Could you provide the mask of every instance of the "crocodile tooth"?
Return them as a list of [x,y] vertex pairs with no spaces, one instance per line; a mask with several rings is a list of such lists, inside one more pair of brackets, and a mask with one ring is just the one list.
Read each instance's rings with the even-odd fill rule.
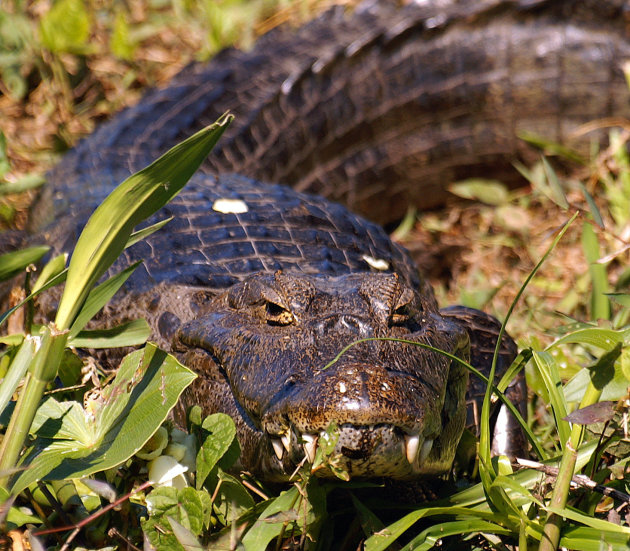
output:
[[280,439],[276,438],[271,438],[271,443],[278,460],[282,461],[284,450],[283,444]]
[[280,436],[280,440],[284,448],[287,452],[288,453],[290,453],[291,443],[291,431],[287,430],[285,433]]
[[414,463],[417,456],[419,445],[420,440],[419,435],[413,435],[405,434],[405,443],[406,457],[410,464]]
[[427,439],[423,444],[420,451],[420,463],[424,463],[424,462],[430,453],[432,449],[433,443],[433,439]]
[[314,462],[317,444],[318,440],[318,436],[314,434],[302,434],[302,440],[304,441],[303,448],[308,461],[312,464]]

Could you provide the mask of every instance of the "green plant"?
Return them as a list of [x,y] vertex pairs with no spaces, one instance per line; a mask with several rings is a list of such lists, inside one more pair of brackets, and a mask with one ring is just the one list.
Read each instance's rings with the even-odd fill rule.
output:
[[[231,120],[231,116],[226,116],[172,149],[151,165],[120,184],[92,215],[78,241],[67,271],[63,259],[55,258],[45,267],[32,293],[21,303],[1,317],[1,322],[31,298],[54,283],[67,279],[55,320],[22,337],[15,335],[4,338],[5,342],[17,342],[15,351],[4,355],[9,359],[5,376],[0,386],[4,415],[11,414],[0,448],[0,482],[5,496],[19,493],[36,480],[51,478],[55,480],[84,476],[113,467],[127,460],[157,429],[194,376],[174,359],[150,346],[129,356],[119,369],[117,377],[101,394],[102,406],[96,412],[83,409],[77,401],[58,402],[51,397],[42,402],[44,393],[66,361],[66,347],[88,342],[93,345],[96,336],[109,341],[105,345],[137,345],[145,341],[149,333],[145,322],[133,323],[107,331],[84,331],[85,325],[108,301],[135,269],[133,265],[95,286],[125,247],[158,228],[160,224],[133,234],[136,225],[158,210],[178,193],[214,145]],[[7,278],[45,253],[45,247],[7,254],[2,258],[3,276]],[[15,408],[4,407],[24,376]],[[24,454],[23,447],[30,433],[36,438]],[[163,377],[170,377],[168,389],[163,388]]]

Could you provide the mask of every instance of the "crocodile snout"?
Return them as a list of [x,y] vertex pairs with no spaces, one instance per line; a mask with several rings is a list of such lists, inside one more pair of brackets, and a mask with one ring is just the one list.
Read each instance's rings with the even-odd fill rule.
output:
[[[182,327],[178,345],[203,350],[207,363],[197,368],[206,379],[225,381],[246,424],[253,432],[250,457],[243,457],[244,466],[253,470],[263,460],[267,478],[274,471],[279,479],[290,474],[302,460],[312,461],[319,441],[335,426],[338,440],[332,451],[338,463],[354,476],[406,478],[443,470],[451,463],[465,420],[466,370],[438,350],[466,360],[469,346],[467,332],[456,323],[441,316],[432,295],[419,293],[399,281],[394,274],[357,274],[335,277],[277,274],[253,275],[210,303],[207,313]],[[330,476],[324,469],[320,474]]]

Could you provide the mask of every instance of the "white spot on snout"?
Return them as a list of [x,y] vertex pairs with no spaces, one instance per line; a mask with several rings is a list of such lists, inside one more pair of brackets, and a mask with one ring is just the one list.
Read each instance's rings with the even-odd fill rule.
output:
[[221,198],[214,201],[212,208],[215,211],[223,213],[228,213],[239,214],[248,212],[248,206],[243,200],[237,199]]
[[342,381],[338,383],[338,391],[342,394],[346,392],[347,390],[347,388],[344,382],[342,382]]

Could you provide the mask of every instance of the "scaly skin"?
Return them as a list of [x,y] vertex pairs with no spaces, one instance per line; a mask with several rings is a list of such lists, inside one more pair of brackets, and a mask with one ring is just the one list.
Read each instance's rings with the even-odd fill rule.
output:
[[[50,184],[33,219],[43,224],[45,213],[58,221],[38,234],[59,252],[70,250],[89,212],[118,182],[229,108],[238,118],[204,168],[158,217],[176,216],[167,228],[127,251],[115,268],[142,257],[146,262],[102,316],[110,323],[145,315],[160,345],[171,346],[201,377],[180,405],[202,404],[206,412],[224,411],[235,417],[243,450],[241,466],[271,479],[284,479],[313,448],[313,442],[331,422],[340,426],[339,461],[353,476],[407,479],[448,469],[465,423],[466,404],[480,393],[465,394],[467,374],[459,365],[432,351],[398,343],[371,342],[353,348],[331,367],[323,369],[341,348],[360,337],[399,336],[440,348],[487,370],[499,326],[490,316],[467,308],[438,311],[432,292],[403,249],[392,243],[381,228],[320,196],[340,201],[382,223],[397,218],[410,203],[429,208],[444,199],[449,181],[478,174],[506,179],[512,160],[523,153],[516,132],[541,130],[550,139],[563,139],[580,124],[596,117],[625,114],[628,90],[619,63],[630,56],[622,2],[512,1],[451,2],[447,0],[395,9],[390,2],[374,2],[350,16],[335,8],[297,31],[283,28],[261,39],[252,52],[225,51],[209,64],[189,66],[166,88],[152,92],[85,140],[50,174]],[[217,198],[241,198],[248,212],[224,214],[213,208]],[[499,366],[505,369],[515,354],[514,343],[506,337]],[[227,172],[290,184],[293,188],[266,184]],[[43,313],[55,308],[53,295],[40,303]]]

